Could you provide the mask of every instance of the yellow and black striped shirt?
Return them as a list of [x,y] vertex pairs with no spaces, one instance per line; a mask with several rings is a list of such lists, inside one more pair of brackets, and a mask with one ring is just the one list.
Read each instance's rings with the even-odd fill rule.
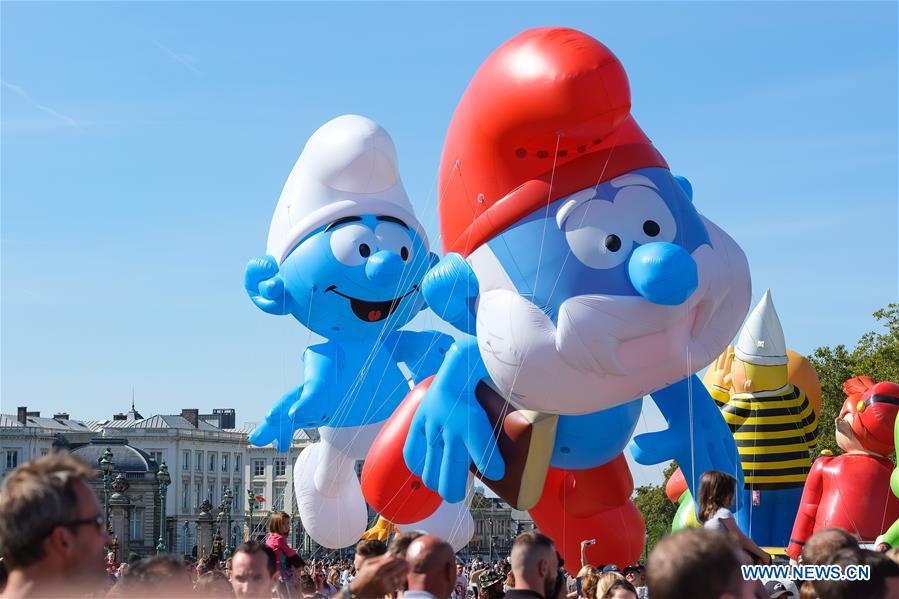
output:
[[722,389],[713,389],[712,394],[733,434],[741,459],[746,489],[771,490],[803,487],[811,465],[810,451],[816,449],[818,430],[817,418],[805,393],[791,384],[781,389],[753,394],[742,393],[729,396]]

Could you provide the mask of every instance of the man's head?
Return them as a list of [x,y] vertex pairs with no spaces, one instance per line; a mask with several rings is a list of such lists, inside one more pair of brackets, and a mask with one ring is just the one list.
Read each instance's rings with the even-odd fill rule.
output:
[[409,546],[414,540],[423,535],[423,533],[416,531],[409,531],[398,534],[392,538],[388,551],[392,555],[401,558],[405,558]]
[[115,597],[181,597],[191,595],[193,590],[193,586],[190,575],[181,558],[170,554],[163,554],[140,560],[129,566],[110,594]]
[[232,558],[231,585],[237,597],[256,597],[269,599],[277,574],[276,557],[274,551],[266,545],[252,541],[243,544],[236,550]]
[[435,536],[424,535],[415,539],[409,546],[406,552],[406,557],[410,570],[407,580],[409,590],[420,590],[429,592],[439,599],[446,599],[453,590],[457,579],[454,551],[448,543]]
[[90,584],[103,580],[105,547],[111,540],[106,532],[102,506],[86,481],[96,477],[96,472],[89,465],[65,452],[55,452],[23,464],[6,477],[0,490],[0,551],[9,570],[32,570],[38,574],[44,583],[63,578],[68,585]]
[[559,561],[553,541],[547,536],[535,531],[529,531],[521,534],[516,538],[511,551],[511,568],[516,581],[515,588],[535,591],[541,594],[544,598],[549,599],[553,597],[558,575]]
[[837,528],[829,528],[817,532],[808,539],[801,552],[800,559],[803,564],[814,565],[825,564],[830,557],[841,549],[859,549],[858,541],[845,530]]
[[625,568],[623,572],[625,579],[634,586],[637,587],[645,586],[645,574],[642,566],[638,565],[633,565]]
[[821,599],[841,599],[845,597],[851,597],[855,599],[870,599],[899,596],[899,565],[880,553],[860,549],[856,547],[841,549],[831,556],[825,563],[840,566],[844,573],[849,574],[847,567],[854,565],[868,566],[870,570],[870,577],[866,580],[819,580],[814,582],[814,589]]
[[363,540],[356,544],[354,558],[354,568],[358,571],[365,560],[374,557],[387,553],[387,547],[384,542],[377,540]]
[[662,539],[649,556],[647,567],[647,580],[653,599],[678,599],[682,597],[697,599],[739,598],[745,596],[752,597],[753,589],[744,584],[740,568],[743,556],[738,551],[734,542],[726,534],[702,529],[692,529],[678,532]]

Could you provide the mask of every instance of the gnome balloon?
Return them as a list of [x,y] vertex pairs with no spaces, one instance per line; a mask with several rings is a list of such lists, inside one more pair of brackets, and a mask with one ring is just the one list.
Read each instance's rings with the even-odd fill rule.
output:
[[713,384],[711,391],[734,435],[742,463],[745,484],[741,495],[737,499],[737,520],[741,529],[759,545],[782,547],[788,544],[791,525],[811,463],[810,452],[817,447],[818,424],[814,409],[805,392],[789,382],[787,350],[782,327],[769,290],[749,315],[740,333],[736,346],[728,349],[724,371],[730,372],[729,381],[736,393],[728,393],[724,384]]
[[[299,514],[308,533],[317,543],[333,549],[357,542],[369,519],[355,470],[356,460],[363,458],[380,428],[409,390],[409,384],[397,365],[403,362],[417,382],[436,371],[453,338],[433,331],[412,332],[398,330],[426,305],[419,288],[422,277],[437,258],[429,252],[427,239],[416,217],[400,180],[394,143],[384,129],[364,116],[344,115],[325,124],[311,136],[286,182],[271,222],[266,255],[251,261],[245,271],[245,288],[253,302],[266,313],[291,316],[326,341],[305,349],[303,383],[283,396],[249,438],[258,447],[272,443],[280,451],[288,451],[296,428],[317,428],[322,440],[304,450],[296,462],[294,477]],[[451,519],[445,528],[433,530],[446,536],[455,520]]]
[[[456,342],[405,427],[404,459],[410,471],[449,502],[463,498],[469,465],[501,496],[520,509],[529,509],[539,528],[554,537],[565,560],[577,561],[581,538],[603,539],[589,550],[593,563],[634,563],[643,547],[641,516],[630,500],[633,482],[622,453],[634,430],[645,395],[650,393],[670,425],[667,430],[636,437],[634,455],[639,462],[654,463],[673,458],[696,466],[684,475],[691,486],[705,469],[739,471],[731,436],[716,406],[693,374],[720,352],[732,338],[749,306],[750,280],[746,258],[733,240],[695,210],[690,183],[674,174],[631,115],[630,89],[623,66],[607,47],[581,31],[545,27],[520,33],[497,49],[479,68],[455,111],[445,140],[439,176],[441,230],[447,255],[426,277],[422,291],[437,314],[471,336]],[[398,450],[380,447],[379,460]],[[406,486],[408,497],[427,492]]]
[[[835,435],[838,445],[846,452],[838,456],[824,455],[815,460],[804,487],[786,553],[794,559],[798,558],[806,541],[814,532],[831,527],[843,528],[863,541],[883,542],[885,527],[899,518],[899,499],[890,492],[891,477],[894,465],[888,456],[895,450],[894,428],[899,410],[899,385],[889,382],[875,383],[870,377],[857,377],[844,382],[844,390],[847,395],[836,423]],[[895,530],[890,540],[895,541]]]

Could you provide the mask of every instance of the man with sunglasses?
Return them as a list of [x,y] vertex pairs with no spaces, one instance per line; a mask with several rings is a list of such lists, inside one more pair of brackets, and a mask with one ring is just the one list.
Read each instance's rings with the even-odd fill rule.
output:
[[4,597],[71,597],[97,591],[103,584],[105,573],[104,562],[105,548],[111,541],[105,527],[105,520],[100,502],[86,481],[96,476],[96,471],[67,452],[55,452],[25,463],[7,476],[0,491],[0,553],[10,571]]

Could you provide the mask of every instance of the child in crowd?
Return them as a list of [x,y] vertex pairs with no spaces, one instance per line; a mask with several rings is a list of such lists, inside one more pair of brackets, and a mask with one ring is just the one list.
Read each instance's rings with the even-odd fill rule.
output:
[[273,511],[270,517],[268,526],[269,532],[264,543],[274,551],[276,558],[276,566],[280,581],[288,587],[293,587],[295,575],[294,567],[302,568],[304,564],[294,549],[289,546],[287,536],[290,532],[290,516],[282,511]]
[[705,529],[722,531],[732,534],[739,543],[740,547],[755,557],[763,564],[771,564],[771,556],[764,551],[740,530],[730,509],[734,500],[736,491],[736,482],[734,478],[726,473],[718,471],[707,471],[701,476],[699,494],[699,519]]

